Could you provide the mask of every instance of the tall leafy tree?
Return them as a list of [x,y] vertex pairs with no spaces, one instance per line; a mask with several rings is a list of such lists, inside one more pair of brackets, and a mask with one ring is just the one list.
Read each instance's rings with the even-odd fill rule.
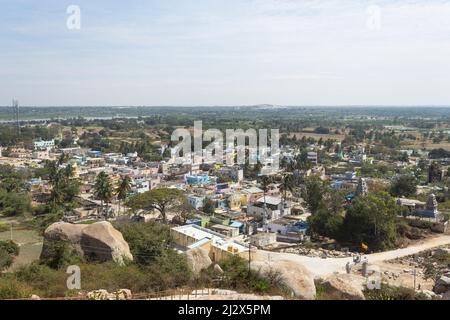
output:
[[416,195],[417,189],[417,184],[418,184],[417,180],[414,176],[410,175],[402,175],[394,180],[391,185],[390,189],[390,193],[392,196],[399,197],[410,197]]
[[394,200],[387,192],[379,192],[377,193],[370,193],[366,196],[355,197],[348,209],[344,220],[343,231],[342,235],[345,241],[349,241],[357,245],[364,243],[368,245],[370,250],[385,250],[394,247],[397,238],[396,221],[399,209]]
[[329,187],[328,183],[315,176],[311,176],[313,177],[309,177],[305,180],[305,184],[302,192],[302,196],[305,202],[308,209],[314,214],[318,211],[320,207],[324,206],[324,198],[325,194],[329,191]]
[[321,206],[315,214],[308,217],[309,229],[309,233],[313,235],[317,234],[323,236],[334,238],[339,238],[342,228],[343,220],[344,220],[343,216],[339,214],[335,214],[325,206]]
[[215,211],[215,206],[214,202],[209,198],[207,196],[204,200],[203,207],[203,212],[207,213],[208,214],[213,215]]
[[167,223],[167,211],[172,208],[183,205],[185,198],[184,193],[177,189],[161,188],[159,189],[154,189],[141,194],[135,196],[128,201],[127,202],[127,206],[135,210],[142,210],[146,211],[157,210],[160,214],[162,218],[164,223]]
[[312,167],[312,163],[310,162],[308,158],[307,151],[302,151],[300,154],[295,157],[295,169],[300,170],[307,170],[311,168]]
[[16,170],[13,166],[7,165],[0,165],[0,188],[12,193],[18,193],[22,191],[25,187],[26,176],[22,173]]

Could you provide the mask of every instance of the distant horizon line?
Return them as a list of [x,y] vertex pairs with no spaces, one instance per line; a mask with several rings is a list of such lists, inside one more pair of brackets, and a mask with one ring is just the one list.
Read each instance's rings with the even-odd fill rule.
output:
[[[224,108],[249,107],[253,108],[257,107],[266,108],[334,108],[355,108],[366,107],[368,108],[385,107],[403,108],[408,107],[418,108],[422,107],[431,108],[450,108],[450,104],[446,105],[445,104],[441,105],[434,104],[426,105],[411,105],[405,104],[399,105],[395,104],[391,105],[387,104],[377,105],[362,104],[348,105],[343,104],[339,105],[295,105],[261,104],[257,104],[253,105],[127,105],[56,105],[18,105],[22,108],[215,108],[213,107]],[[13,105],[3,105],[5,106],[0,106],[0,108],[11,108]]]

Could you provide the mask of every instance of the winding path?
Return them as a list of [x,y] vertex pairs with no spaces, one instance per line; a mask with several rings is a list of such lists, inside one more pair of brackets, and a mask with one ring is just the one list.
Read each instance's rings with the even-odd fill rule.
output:
[[[316,277],[322,276],[336,272],[342,273],[345,272],[345,266],[347,262],[352,261],[352,258],[324,258],[310,257],[287,253],[272,252],[260,250],[258,253],[258,259],[269,261],[286,260],[298,263],[304,266]],[[370,264],[403,257],[431,249],[437,247],[450,244],[450,235],[441,235],[423,241],[417,244],[405,248],[366,255]]]

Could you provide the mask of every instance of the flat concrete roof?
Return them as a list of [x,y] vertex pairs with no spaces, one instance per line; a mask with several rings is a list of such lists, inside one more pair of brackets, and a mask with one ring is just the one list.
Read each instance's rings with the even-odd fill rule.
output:
[[215,240],[215,238],[223,239],[225,237],[224,236],[218,233],[208,229],[200,227],[196,225],[183,225],[185,226],[181,226],[172,228],[174,230],[197,240],[201,240],[205,238],[209,238],[210,239]]

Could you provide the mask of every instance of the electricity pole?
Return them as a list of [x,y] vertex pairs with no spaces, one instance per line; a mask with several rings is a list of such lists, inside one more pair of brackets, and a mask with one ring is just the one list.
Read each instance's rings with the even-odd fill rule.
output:
[[251,236],[250,227],[250,223],[247,223],[247,226],[248,238],[249,236],[248,241],[248,278],[250,279],[251,261]]

